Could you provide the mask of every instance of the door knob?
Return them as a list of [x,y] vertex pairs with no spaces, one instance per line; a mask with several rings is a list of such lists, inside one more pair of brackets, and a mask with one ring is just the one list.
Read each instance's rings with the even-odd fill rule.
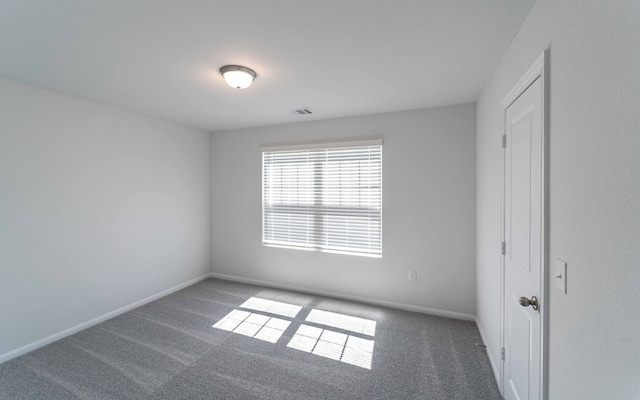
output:
[[538,301],[536,297],[537,296],[532,296],[531,300],[525,297],[520,297],[519,300],[519,304],[524,307],[531,306],[534,310],[538,310]]

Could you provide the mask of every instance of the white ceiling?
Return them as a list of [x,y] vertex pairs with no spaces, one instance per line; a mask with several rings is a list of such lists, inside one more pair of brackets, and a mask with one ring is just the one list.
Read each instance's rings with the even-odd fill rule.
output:
[[[535,0],[174,0],[0,0],[0,77],[37,86],[211,131],[474,102]],[[217,70],[225,64],[240,64],[254,69],[259,75],[251,88],[243,90],[232,89],[225,84]],[[292,116],[287,110],[309,106],[315,113],[310,116]]]

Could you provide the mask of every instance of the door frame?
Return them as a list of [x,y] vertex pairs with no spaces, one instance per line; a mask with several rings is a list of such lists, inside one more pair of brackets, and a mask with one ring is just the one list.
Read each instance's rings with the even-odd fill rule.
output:
[[[542,157],[541,186],[542,194],[541,258],[542,264],[540,270],[540,335],[541,342],[540,365],[540,400],[548,399],[548,301],[548,285],[547,281],[549,264],[548,255],[549,246],[548,242],[549,216],[548,211],[549,197],[548,182],[549,184],[548,151],[549,142],[548,137],[549,131],[548,110],[549,81],[548,77],[549,55],[549,50],[545,50],[537,58],[503,99],[501,105],[501,139],[506,133],[506,112],[509,106],[540,76],[542,85],[541,105],[542,127]],[[500,280],[500,296],[501,344],[500,383],[499,387],[501,394],[505,395],[505,361],[504,357],[506,329],[505,310],[506,305],[505,292],[505,257],[503,253],[501,257]],[[506,153],[503,145],[501,153],[501,222],[501,243],[505,243],[505,227],[506,219],[505,214],[506,180]]]

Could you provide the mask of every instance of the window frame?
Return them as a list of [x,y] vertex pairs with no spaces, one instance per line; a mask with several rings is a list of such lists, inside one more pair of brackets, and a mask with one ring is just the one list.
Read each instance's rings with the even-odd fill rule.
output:
[[[265,145],[261,147],[262,189],[262,238],[262,246],[352,255],[376,258],[382,258],[382,165],[383,139],[368,139],[352,141],[304,143],[280,145]],[[266,185],[270,184],[267,170],[278,164],[272,160],[275,154],[301,154],[307,151],[307,159],[301,158],[300,166],[307,168],[311,165],[313,172],[306,172],[312,179],[312,204],[298,205],[282,203],[269,206],[267,197],[274,195]],[[343,192],[355,189],[350,186],[331,190],[323,182],[332,182],[337,177],[357,177],[359,185],[363,179],[370,179],[368,188],[355,187],[357,199],[364,198],[375,203],[373,207],[333,205],[326,199],[337,194],[342,201]],[[283,211],[305,217],[306,223],[286,225],[294,228],[304,226],[307,231],[307,243],[274,239],[277,224],[273,218],[287,213],[270,212],[277,207],[282,207]],[[350,161],[346,159],[329,161],[329,154],[335,154],[339,152],[346,152],[351,155],[360,156],[367,154],[369,158],[356,159],[355,161],[364,161],[368,177],[362,178],[365,174],[358,169],[358,173],[327,172],[330,166]],[[347,227],[352,218],[357,223],[372,226],[359,231],[367,234],[358,233],[358,228],[352,229],[355,233],[343,235],[345,243],[351,241],[351,245],[339,246],[335,245],[340,229],[328,230],[325,226],[331,218],[346,222]],[[314,161],[309,160],[309,154],[323,154],[327,157],[324,161],[311,157]],[[364,236],[368,238],[368,245],[357,245],[358,241],[362,242]],[[294,190],[297,197],[303,190]],[[327,243],[333,240],[334,246]],[[370,181],[378,183],[371,186]],[[267,235],[268,225],[271,233]],[[371,169],[376,172],[371,176]],[[269,226],[268,217],[272,218]],[[272,161],[266,160],[270,156]]]

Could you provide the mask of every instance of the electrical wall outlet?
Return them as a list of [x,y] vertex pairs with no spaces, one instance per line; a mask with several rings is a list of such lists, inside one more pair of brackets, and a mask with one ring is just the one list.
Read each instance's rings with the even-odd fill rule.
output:
[[564,293],[567,294],[567,282],[566,278],[567,270],[567,263],[560,259],[556,259],[555,266],[555,272],[554,277],[556,286]]
[[408,280],[411,281],[417,281],[417,270],[410,269],[409,271],[408,269]]

